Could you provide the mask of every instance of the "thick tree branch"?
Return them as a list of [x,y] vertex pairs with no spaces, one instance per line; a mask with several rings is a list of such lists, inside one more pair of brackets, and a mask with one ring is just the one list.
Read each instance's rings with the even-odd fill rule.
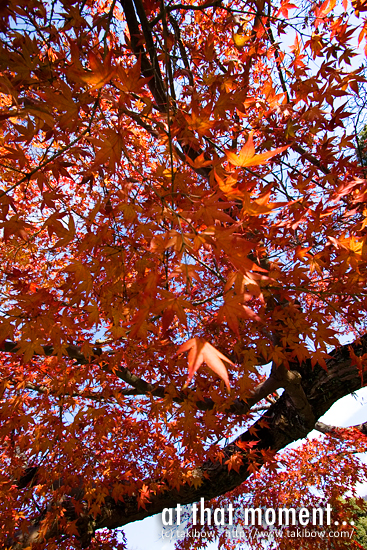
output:
[[[111,503],[104,517],[100,519],[100,526],[115,527],[140,519],[159,512],[165,507],[174,507],[179,501],[183,504],[197,501],[202,497],[208,500],[233,489],[249,477],[247,454],[236,445],[237,441],[242,443],[258,441],[254,449],[258,451],[270,449],[277,452],[290,443],[305,436],[312,429],[298,413],[288,392],[284,392],[277,402],[273,405],[253,427],[251,431],[245,432],[233,443],[223,450],[227,459],[236,452],[242,454],[243,464],[238,472],[228,470],[225,460],[205,463],[197,472],[202,482],[198,488],[186,484],[178,490],[169,488],[165,491],[153,497],[145,510],[138,510],[137,503],[132,500],[116,505]],[[296,370],[302,375],[302,387],[315,419],[320,418],[337,400],[361,387],[361,380],[358,370],[349,355],[349,345],[341,347],[330,354],[330,358],[327,362],[327,372],[319,364],[312,368],[311,363],[299,364]],[[367,352],[367,334],[351,346],[358,357]],[[255,428],[256,435],[252,435]]]
[[302,386],[302,375],[296,371],[287,369],[284,365],[282,365],[276,369],[275,379],[279,381],[280,386],[286,390],[292,400],[294,406],[301,417],[304,421],[307,427],[312,428],[315,423],[315,417]]
[[144,7],[141,0],[134,0],[134,5],[140,21],[146,43],[148,53],[150,57],[152,66],[154,71],[156,85],[162,97],[165,97],[166,95],[164,88],[163,79],[160,68],[157,54],[148,20],[145,11]]
[[[113,498],[107,497],[101,512],[93,522],[93,528],[116,528],[152,515],[161,512],[163,508],[175,507],[177,503],[186,504],[197,501],[203,497],[208,500],[232,490],[246,480],[249,475],[249,456],[246,450],[246,443],[252,443],[252,455],[256,452],[256,461],[261,463],[263,460],[261,452],[270,450],[276,452],[295,440],[305,437],[312,428],[306,418],[300,414],[295,405],[299,396],[290,396],[287,391],[276,401],[255,425],[222,450],[224,458],[215,462],[210,461],[195,469],[195,478],[201,481],[200,485],[184,484],[179,489],[173,488],[162,478],[161,483],[161,491],[152,495],[145,508],[139,508],[136,496],[124,496],[124,501],[116,502]],[[354,354],[360,356],[367,352],[367,334],[351,346],[345,345],[332,352],[327,362],[327,371],[317,364],[313,369],[310,361],[302,364],[292,365],[293,370],[302,376],[301,386],[315,419],[320,418],[337,400],[361,387],[361,380],[359,372],[350,355],[348,347],[352,347]],[[81,539],[86,546],[90,535],[91,522],[84,516],[77,520]],[[238,471],[228,469],[227,460],[236,453],[241,456],[242,464]],[[24,534],[20,547],[13,544],[13,548],[23,548],[30,542]],[[33,531],[28,537],[35,536]],[[289,386],[295,384],[294,379]]]
[[348,431],[355,431],[353,430],[359,431],[362,435],[367,436],[367,422],[361,424],[355,425],[345,428],[343,428],[331,425],[328,425],[322,422],[316,422],[314,429],[324,434],[329,434],[333,436],[338,438],[342,438]]
[[[141,71],[144,77],[150,78],[148,85],[153,96],[157,104],[159,110],[165,112],[167,104],[166,97],[163,87],[161,78],[156,66],[152,66],[147,56],[144,48],[140,41],[140,37],[141,35],[133,4],[131,0],[120,0],[126,19],[131,39],[131,46],[136,57],[141,63]],[[154,54],[155,53],[151,52],[151,59]]]

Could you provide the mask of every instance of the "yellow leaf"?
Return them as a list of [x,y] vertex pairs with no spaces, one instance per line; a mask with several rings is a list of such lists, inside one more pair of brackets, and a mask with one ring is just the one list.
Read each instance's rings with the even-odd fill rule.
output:
[[233,41],[235,45],[238,49],[242,49],[246,43],[250,40],[251,36],[245,32],[243,28],[239,28],[237,32],[233,32],[232,37],[233,37]]

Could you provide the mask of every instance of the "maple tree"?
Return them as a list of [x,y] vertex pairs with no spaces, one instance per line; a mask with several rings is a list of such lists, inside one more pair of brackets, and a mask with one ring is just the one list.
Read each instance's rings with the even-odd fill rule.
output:
[[[354,98],[365,85],[364,69],[355,62],[357,44],[363,49],[367,35],[363,0],[311,2],[215,0],[179,3],[151,0],[49,0],[6,0],[0,4],[0,142],[1,314],[0,318],[1,422],[0,542],[5,548],[124,548],[113,529],[181,504],[223,497],[229,491],[240,500],[253,485],[253,500],[258,487],[270,487],[277,478],[289,498],[301,500],[301,489],[287,489],[286,477],[299,484],[310,456],[317,470],[310,484],[322,482],[328,457],[349,453],[349,460],[337,462],[340,487],[353,486],[353,453],[364,449],[365,425],[341,433],[317,422],[335,401],[363,386],[367,353],[366,222],[367,181],[356,151],[356,134],[350,124]],[[304,437],[315,427],[328,434],[325,441],[283,456],[284,469],[277,470],[275,454],[291,442]],[[346,513],[328,479],[325,491],[341,514]],[[353,333],[354,343],[340,347],[339,335]]]

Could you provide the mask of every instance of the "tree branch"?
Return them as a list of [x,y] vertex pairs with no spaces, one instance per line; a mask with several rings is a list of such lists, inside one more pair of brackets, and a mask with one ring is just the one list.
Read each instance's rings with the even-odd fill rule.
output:
[[[124,501],[116,501],[111,497],[107,497],[100,513],[93,521],[93,528],[116,528],[158,513],[164,508],[176,507],[177,503],[188,504],[197,501],[203,497],[207,500],[232,490],[248,479],[251,461],[245,445],[250,443],[257,463],[264,464],[262,452],[270,450],[276,452],[295,440],[305,437],[312,428],[299,413],[294,403],[297,399],[286,391],[282,395],[251,428],[238,437],[234,442],[222,449],[223,456],[222,460],[206,462],[193,473],[195,484],[187,483],[178,488],[170,487],[164,476],[161,480],[161,491],[152,494],[145,508],[139,507],[137,496],[124,495]],[[301,386],[315,419],[320,418],[337,400],[361,387],[361,380],[358,369],[350,356],[349,347],[353,349],[355,355],[360,356],[367,352],[367,334],[351,345],[342,346],[331,353],[327,363],[327,371],[317,364],[312,368],[311,361],[301,364],[292,364],[293,370],[302,376]],[[86,546],[91,535],[84,530],[90,529],[91,523],[84,514],[77,521],[81,541]],[[242,464],[237,471],[228,469],[227,460],[236,453],[242,458]],[[12,545],[13,549],[26,547],[32,536],[35,541],[35,535],[33,530],[28,536],[22,535],[22,546]],[[46,538],[54,535],[47,533]],[[323,427],[320,423],[315,425]]]
[[140,37],[141,35],[133,4],[131,0],[120,0],[120,3],[123,9],[131,38],[131,46],[136,57],[141,63],[141,72],[144,77],[150,78],[148,85],[160,111],[165,112],[167,103],[165,93],[160,80],[159,75],[148,59],[144,48],[140,41]]
[[355,425],[345,428],[335,426],[326,424],[322,422],[316,422],[314,429],[324,434],[329,434],[333,436],[333,437],[342,438],[344,434],[355,430],[360,431],[362,435],[367,436],[367,422],[361,424]]
[[[221,410],[226,414],[243,415],[247,414],[251,408],[269,395],[281,388],[287,389],[291,396],[298,411],[314,423],[307,401],[301,386],[301,375],[293,371],[289,371],[284,367],[274,367],[268,379],[258,385],[247,400],[237,398]],[[122,389],[120,394],[126,396],[150,396],[164,398],[168,389],[162,385],[149,383],[132,373],[128,368],[121,366],[117,369],[113,370],[113,374],[132,387],[134,389]],[[93,348],[94,355],[88,358],[82,352],[80,348],[74,345],[68,345],[66,349],[67,357],[76,360],[78,364],[89,364],[102,355],[102,351],[100,347]],[[202,398],[195,403],[198,410],[204,411],[213,410],[217,405],[211,398]],[[0,346],[0,350],[9,353],[20,353],[20,343],[5,340]],[[182,403],[189,398],[190,389],[180,391],[180,395],[172,400],[177,403]],[[45,356],[57,355],[52,345],[42,345]],[[46,393],[47,389],[42,386],[32,385],[28,388],[39,392]],[[104,369],[111,372],[106,362]],[[96,399],[88,394],[83,397]],[[36,352],[34,356],[40,356]]]

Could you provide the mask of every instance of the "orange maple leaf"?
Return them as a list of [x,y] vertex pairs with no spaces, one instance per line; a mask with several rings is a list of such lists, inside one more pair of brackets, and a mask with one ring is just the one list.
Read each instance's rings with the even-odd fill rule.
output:
[[251,216],[258,216],[264,214],[268,214],[270,211],[285,205],[285,202],[279,202],[269,203],[269,200],[271,193],[270,191],[263,195],[257,199],[251,199],[250,194],[245,191],[242,193],[243,199],[243,211]]
[[67,524],[66,529],[67,533],[71,536],[75,536],[77,537],[79,536],[79,532],[76,526],[77,520],[75,520]]
[[246,167],[257,166],[265,163],[271,158],[287,149],[289,146],[280,147],[271,151],[264,152],[257,155],[255,154],[255,150],[253,142],[253,131],[251,131],[248,139],[246,143],[242,148],[238,156],[232,152],[226,152],[227,158],[229,162],[235,166],[242,167]]
[[116,69],[113,67],[111,67],[111,55],[108,55],[103,62],[97,55],[92,52],[90,52],[88,56],[89,58],[90,70],[80,75],[80,78],[85,82],[91,86],[91,89],[100,89],[115,76]]
[[189,384],[195,373],[199,368],[203,362],[224,381],[229,391],[230,391],[230,385],[227,370],[224,364],[224,361],[234,366],[234,363],[227,358],[209,343],[202,339],[197,337],[195,337],[181,345],[176,354],[177,355],[189,350],[188,359],[188,376],[185,387]]
[[234,453],[225,463],[228,467],[228,471],[229,473],[232,469],[238,473],[240,469],[243,464],[243,460],[242,456],[238,453]]

